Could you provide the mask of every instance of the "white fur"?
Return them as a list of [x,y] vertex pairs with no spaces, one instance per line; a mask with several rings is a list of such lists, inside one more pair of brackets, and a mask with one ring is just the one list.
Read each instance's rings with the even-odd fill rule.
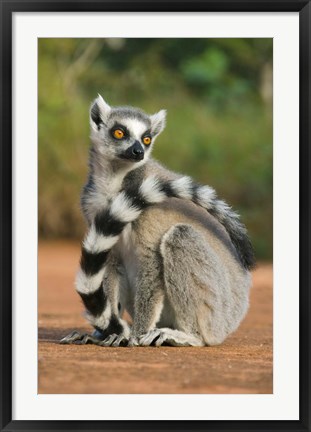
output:
[[[129,171],[138,167],[142,163],[138,162],[138,163],[121,170],[114,174],[110,173],[106,166],[102,168],[103,172],[102,176],[98,174],[94,176],[94,181],[96,185],[96,190],[88,193],[86,200],[87,203],[86,208],[86,212],[89,219],[90,220],[94,219],[95,215],[100,211],[107,207],[109,198],[112,198],[120,191],[124,178]],[[146,161],[140,161],[143,163]]]
[[[132,243],[133,241],[133,237],[132,224],[130,223],[127,225],[126,225],[122,232],[120,237],[121,243],[121,247],[124,249],[132,248],[130,247],[134,245]],[[131,252],[132,254],[132,251]]]
[[183,176],[185,177],[182,177],[172,181],[172,187],[175,193],[181,198],[188,199],[192,199],[193,194],[192,191],[192,186],[193,182],[191,178],[187,176]]
[[125,321],[121,319],[120,318],[120,323],[122,324],[124,329],[123,332],[124,337],[128,338],[130,337],[130,333],[131,331],[129,326],[126,321]]
[[88,294],[93,292],[97,290],[102,282],[105,272],[105,268],[103,268],[96,274],[92,276],[87,275],[80,269],[77,274],[75,283],[77,292],[83,294]]
[[212,201],[216,196],[215,190],[212,188],[208,186],[201,186],[197,191],[197,198],[199,205],[203,207],[204,208],[209,209]]
[[152,203],[159,203],[165,200],[166,196],[165,193],[160,190],[158,181],[155,177],[151,176],[152,177],[149,177],[143,181],[140,187],[140,192],[143,197],[147,202]]
[[95,215],[100,211],[106,207],[108,202],[107,197],[102,191],[98,190],[97,190],[93,192],[89,192],[86,198],[86,201],[87,205],[85,206],[86,212],[90,219],[94,219]]
[[110,114],[111,108],[104,100],[100,94],[98,94],[98,96],[96,100],[97,103],[100,111],[100,115],[103,121],[105,122],[109,114]]
[[130,201],[126,196],[124,192],[120,192],[117,196],[112,202],[110,212],[112,216],[121,221],[126,223],[131,222],[138,218],[141,213],[141,210],[132,205]]
[[122,120],[122,121],[127,128],[129,129],[131,136],[140,141],[142,136],[146,131],[146,124],[143,122],[137,119],[131,118],[126,118]]
[[[103,122],[105,123],[108,117],[111,110],[111,108],[104,100],[100,94],[98,94],[98,96],[94,102],[95,105],[95,102],[98,106],[100,111],[100,116]],[[97,126],[90,116],[90,123],[92,135],[93,138],[96,138],[98,134],[98,128]]]
[[103,200],[104,205],[106,205],[107,199],[116,195],[120,191],[124,178],[130,170],[129,168],[125,169],[121,169],[114,173],[109,173],[109,176],[104,170],[108,171],[106,167],[102,167],[103,173],[101,171],[94,176],[94,181],[96,185],[97,192],[95,193],[100,193],[103,198],[105,197],[105,201]]
[[119,236],[112,236],[114,237],[108,236],[108,237],[97,233],[94,224],[92,224],[87,236],[83,243],[84,248],[88,251],[92,253],[97,253],[111,249],[117,242],[119,238]]
[[111,179],[109,183],[109,194],[110,196],[114,196],[115,194],[121,190],[121,188],[123,181],[125,177],[131,169],[129,168],[125,169],[122,169],[114,174]]
[[166,121],[166,110],[162,110],[157,113],[150,116],[151,123],[152,127],[152,131],[157,135],[161,133],[165,127]]
[[228,213],[229,211],[230,213],[230,208],[224,201],[218,200],[215,205],[216,210],[221,214],[221,217],[225,217]]

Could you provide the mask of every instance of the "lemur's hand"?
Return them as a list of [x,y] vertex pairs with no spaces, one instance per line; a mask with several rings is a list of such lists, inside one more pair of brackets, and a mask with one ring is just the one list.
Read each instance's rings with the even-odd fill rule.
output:
[[83,345],[90,344],[107,347],[111,347],[128,346],[128,338],[122,335],[113,334],[107,337],[103,341],[102,337],[103,333],[99,332],[100,331],[95,330],[92,335],[85,333],[81,333],[75,330],[60,340],[60,344],[68,344]]
[[100,334],[96,329],[92,335],[85,333],[81,333],[75,330],[60,340],[60,344],[74,344],[79,345],[90,344],[99,345],[102,341],[101,337],[100,339]]
[[108,336],[105,340],[98,344],[101,346],[110,347],[121,347],[128,346],[128,338],[127,338],[123,335],[111,334],[113,335]]

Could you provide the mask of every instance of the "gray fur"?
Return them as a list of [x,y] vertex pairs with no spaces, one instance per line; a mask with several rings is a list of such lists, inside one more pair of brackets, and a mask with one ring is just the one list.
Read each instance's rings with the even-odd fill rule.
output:
[[[171,228],[162,241],[161,246],[164,268],[164,278],[168,300],[175,309],[176,327],[189,334],[202,338],[205,344],[210,345],[219,344],[233,331],[238,327],[248,308],[248,300],[249,278],[242,274],[232,273],[224,265],[216,250],[208,243],[203,240],[201,234],[190,225],[179,224]],[[187,262],[187,267],[182,263]]]
[[138,120],[144,123],[145,123],[146,127],[147,130],[151,128],[151,122],[150,117],[141,110],[138,108],[136,108],[128,106],[123,106],[125,107],[114,107],[111,109],[110,118],[111,120],[122,121],[122,119],[127,118],[132,118],[136,120]]
[[[153,140],[165,127],[165,111],[150,116],[132,107],[111,108],[100,96],[92,105],[90,118],[92,133],[89,179],[82,196],[82,207],[90,228],[84,247],[88,253],[110,251],[110,257],[105,268],[89,275],[87,271],[80,270],[77,288],[79,293],[85,295],[96,291],[99,278],[104,274],[103,284],[107,305],[100,317],[88,317],[98,334],[107,335],[108,329],[123,329],[122,333],[108,335],[108,339],[97,343],[102,346],[123,344],[129,333],[128,327],[118,315],[118,304],[121,303],[121,312],[125,307],[134,319],[129,345],[167,344],[179,346],[197,346],[221,343],[239,324],[247,311],[250,280],[250,272],[241,260],[234,239],[243,244],[246,232],[236,216],[225,203],[215,198],[214,192],[209,186],[201,189],[189,178],[173,173],[149,158],[151,146],[145,149],[145,159],[139,162],[124,160],[122,156],[134,142],[140,141],[145,133],[151,134]],[[103,211],[120,221],[130,221],[118,235],[108,234],[104,227],[97,226],[98,216]],[[130,131],[119,143],[110,134],[115,124],[121,124]],[[170,198],[163,202],[166,193],[183,199]],[[147,202],[157,204],[142,211]],[[76,334],[72,337],[77,340]]]
[[[223,238],[216,234],[218,230],[223,230],[220,224],[210,218],[203,226],[202,219],[206,213],[201,209],[197,209],[192,203],[183,203],[184,212],[180,213],[181,206],[180,200],[169,200],[172,209],[163,212],[164,204],[148,209],[132,227],[131,244],[127,246],[129,250],[135,249],[135,258],[131,257],[137,271],[128,281],[128,290],[131,294],[130,302],[134,302],[134,322],[130,341],[131,345],[147,345],[163,343],[178,346],[195,346],[219,344],[232,332],[236,329],[245,315],[248,307],[249,289],[251,281],[249,272],[243,269]],[[126,268],[128,257],[122,253],[121,260]],[[133,304],[128,308],[133,311]],[[223,232],[224,237],[229,235]]]

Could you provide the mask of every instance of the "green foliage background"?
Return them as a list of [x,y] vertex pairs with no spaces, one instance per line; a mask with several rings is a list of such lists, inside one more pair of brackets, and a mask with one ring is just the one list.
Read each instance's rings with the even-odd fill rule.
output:
[[168,110],[167,127],[156,143],[153,156],[171,169],[190,175],[201,183],[213,186],[219,195],[240,213],[249,230],[258,259],[271,259],[272,252],[272,39],[60,39],[39,39],[39,236],[44,237],[68,237],[81,239],[85,228],[79,207],[80,190],[86,178],[89,141],[88,109],[91,102],[100,92],[110,105],[135,105],[152,114],[163,108]]

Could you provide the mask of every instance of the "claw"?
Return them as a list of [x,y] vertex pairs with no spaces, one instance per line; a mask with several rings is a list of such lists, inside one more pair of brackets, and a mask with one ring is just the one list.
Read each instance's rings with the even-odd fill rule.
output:
[[114,334],[113,334],[109,336],[103,341],[102,340],[100,344],[101,346],[105,346],[107,347],[112,346],[112,345],[114,342],[118,337],[118,335]]
[[118,337],[112,344],[113,347],[123,346],[127,346],[128,342],[128,341],[125,337],[121,335],[121,336]]
[[59,344],[69,344],[82,345],[91,344],[95,345],[108,347],[112,346],[114,347],[123,346],[123,347],[128,345],[128,340],[125,336],[121,335],[113,334],[109,336],[103,340],[100,338],[103,334],[96,330],[92,335],[84,333],[81,333],[75,330],[60,340]]
[[139,345],[139,343],[137,338],[135,337],[130,337],[130,339],[128,341],[128,347],[140,346]]
[[188,346],[203,346],[203,342],[191,335],[186,334],[176,330],[169,329],[163,328],[164,329],[154,329],[139,337],[138,344],[141,346],[157,346],[155,347],[164,346],[173,346],[177,347]]
[[100,346],[111,347],[117,347],[121,346],[123,347],[128,345],[128,340],[125,336],[121,335],[113,334],[109,336],[104,340],[99,343]]
[[80,345],[91,344],[98,345],[102,341],[99,339],[93,335],[91,335],[83,333],[79,333],[79,332],[75,330],[60,340],[60,344],[73,344]]
[[[161,334],[160,330],[156,329],[155,329],[140,337],[139,340],[139,345],[144,346],[150,346],[152,345],[160,339]],[[158,345],[156,344],[156,346],[160,346]]]
[[60,344],[71,344],[79,340],[84,336],[79,333],[79,332],[75,330],[60,340]]
[[101,341],[95,337],[92,336],[88,334],[85,334],[82,339],[81,344],[93,344],[98,345]]

